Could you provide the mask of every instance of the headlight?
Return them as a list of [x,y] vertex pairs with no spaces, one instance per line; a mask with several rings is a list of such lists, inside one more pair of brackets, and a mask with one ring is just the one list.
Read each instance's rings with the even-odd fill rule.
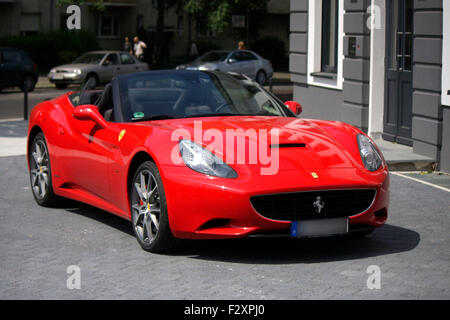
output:
[[219,158],[198,144],[193,142],[189,140],[184,139],[179,141],[179,149],[183,160],[188,167],[193,170],[207,175],[225,178],[231,178],[229,179],[237,178],[237,174],[231,167],[226,164]]
[[55,69],[51,69],[50,72],[51,73],[55,73],[57,71]]
[[362,161],[367,170],[371,171],[375,171],[379,169],[382,163],[382,159],[380,155],[375,147],[368,137],[362,134],[358,134],[357,137],[358,144]]
[[81,69],[74,69],[73,72],[78,75],[80,75],[82,73]]
[[200,71],[208,71],[209,70],[207,66],[201,66],[197,69]]
[[182,65],[180,65],[176,67],[176,70],[182,70],[186,69],[186,66]]

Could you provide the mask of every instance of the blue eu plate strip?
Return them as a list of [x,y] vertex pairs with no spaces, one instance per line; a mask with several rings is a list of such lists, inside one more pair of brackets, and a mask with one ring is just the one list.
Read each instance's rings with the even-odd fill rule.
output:
[[291,232],[290,230],[291,237],[296,237],[297,235],[297,231],[298,223],[299,222],[295,221],[291,223]]

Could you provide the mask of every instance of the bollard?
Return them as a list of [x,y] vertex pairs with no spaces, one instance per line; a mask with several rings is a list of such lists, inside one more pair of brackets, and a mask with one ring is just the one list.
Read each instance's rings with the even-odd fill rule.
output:
[[24,86],[24,108],[23,110],[24,120],[28,120],[28,85],[25,81]]

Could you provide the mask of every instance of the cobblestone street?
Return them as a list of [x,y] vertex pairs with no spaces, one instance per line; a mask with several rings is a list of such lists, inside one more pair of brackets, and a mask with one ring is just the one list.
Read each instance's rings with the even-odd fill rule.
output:
[[[391,174],[391,200],[390,215],[387,225],[363,241],[346,238],[295,241],[277,238],[254,238],[232,241],[187,241],[176,253],[169,255],[155,255],[143,251],[136,242],[128,222],[97,209],[69,201],[63,207],[51,209],[39,207],[34,201],[29,186],[25,156],[0,158],[1,177],[0,198],[0,299],[109,299],[349,299],[450,299],[450,240],[448,235],[450,205],[449,192]],[[81,273],[81,289],[68,290],[66,284],[69,275],[66,269],[72,265],[79,266]],[[367,286],[368,277],[367,268],[375,264],[381,269],[381,289],[369,290]],[[439,178],[447,185],[449,176]]]

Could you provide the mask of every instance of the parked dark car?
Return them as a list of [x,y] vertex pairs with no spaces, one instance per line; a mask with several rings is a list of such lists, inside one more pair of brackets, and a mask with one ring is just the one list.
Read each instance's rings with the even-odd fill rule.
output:
[[0,91],[6,87],[13,87],[17,86],[21,88],[22,92],[27,86],[28,91],[33,91],[38,79],[37,66],[31,59],[26,52],[22,50],[4,47],[0,47]]

